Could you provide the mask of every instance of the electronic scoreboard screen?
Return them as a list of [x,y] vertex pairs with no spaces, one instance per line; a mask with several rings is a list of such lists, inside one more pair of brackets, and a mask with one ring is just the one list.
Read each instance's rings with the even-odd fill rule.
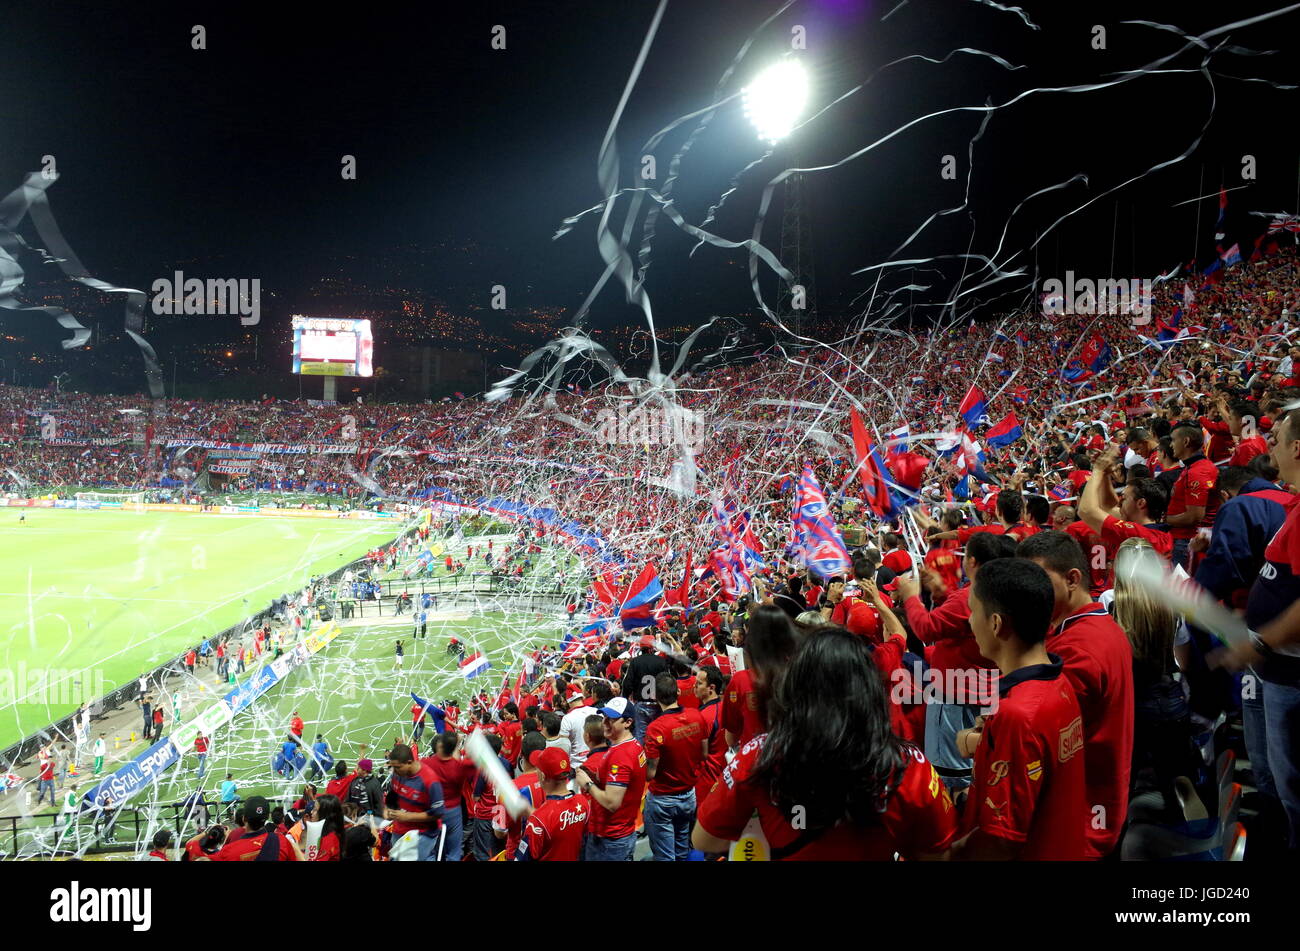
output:
[[295,316],[292,318],[293,336],[293,370],[295,374],[328,376],[369,377],[373,375],[373,341],[370,320]]

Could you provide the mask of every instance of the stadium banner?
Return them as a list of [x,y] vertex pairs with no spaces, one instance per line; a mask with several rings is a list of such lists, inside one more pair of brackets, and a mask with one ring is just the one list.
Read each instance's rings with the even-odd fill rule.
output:
[[251,704],[258,697],[278,681],[279,677],[270,665],[264,665],[253,670],[249,679],[240,684],[223,698],[223,702],[229,707],[232,716]]
[[176,749],[169,738],[160,741],[88,790],[83,797],[82,810],[98,804],[104,792],[108,792],[114,806],[118,807],[152,783],[156,783],[164,771],[178,760]]
[[209,463],[207,469],[209,473],[245,476],[251,473],[253,464],[252,460],[234,460],[229,461]]
[[303,641],[309,653],[314,655],[330,643],[340,632],[339,626],[332,621],[327,623],[319,630],[308,634]]
[[56,500],[54,506],[55,508],[59,509],[78,508],[80,503],[76,500]]
[[202,506],[195,504],[173,503],[145,503],[143,508],[147,511],[156,511],[177,512],[181,511],[190,512],[196,512],[201,510]]
[[361,447],[358,443],[344,444],[318,444],[314,443],[300,444],[264,443],[234,443],[200,439],[169,439],[164,448],[192,447],[207,450],[239,451],[257,455],[268,454],[290,454],[294,455],[313,454],[356,454]]
[[42,440],[43,444],[55,446],[73,446],[77,447],[90,446],[105,446],[118,445],[128,442],[130,438],[126,436],[118,437],[77,437],[54,437]]
[[219,701],[210,705],[188,722],[182,724],[175,729],[170,737],[177,750],[178,755],[182,756],[193,750],[196,737],[201,733],[210,737],[220,727],[230,721],[233,715],[230,707],[225,702]]

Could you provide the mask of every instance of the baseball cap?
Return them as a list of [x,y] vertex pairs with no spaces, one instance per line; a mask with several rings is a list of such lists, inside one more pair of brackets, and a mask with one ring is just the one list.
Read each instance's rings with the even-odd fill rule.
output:
[[570,763],[568,755],[559,747],[550,747],[530,753],[528,762],[539,769],[547,779],[557,779],[566,776],[570,770]]
[[606,706],[600,708],[599,713],[609,719],[634,719],[634,714],[631,703],[626,697],[617,696],[612,698]]
[[373,760],[366,758],[358,761],[357,765],[359,770],[366,772],[370,772],[373,768]]
[[252,796],[246,799],[243,807],[246,818],[255,818],[266,819],[270,813],[270,809],[269,804],[266,798],[261,796]]

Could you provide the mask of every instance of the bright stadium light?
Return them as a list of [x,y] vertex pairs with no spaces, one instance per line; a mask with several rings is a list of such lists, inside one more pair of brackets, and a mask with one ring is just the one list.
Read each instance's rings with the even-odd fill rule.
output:
[[808,77],[801,63],[793,59],[785,59],[761,72],[743,91],[744,112],[757,129],[759,137],[770,144],[775,144],[790,133],[802,115],[808,99]]

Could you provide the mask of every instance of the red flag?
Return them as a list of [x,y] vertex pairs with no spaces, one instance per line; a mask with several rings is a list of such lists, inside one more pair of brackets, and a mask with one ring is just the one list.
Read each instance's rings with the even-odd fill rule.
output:
[[690,608],[690,586],[692,578],[691,552],[688,548],[686,556],[685,568],[682,582],[678,590],[678,603],[685,608]]
[[916,490],[920,488],[924,472],[929,466],[930,458],[920,453],[894,453],[887,457],[886,462],[899,485],[912,490]]
[[876,500],[889,500],[889,490],[883,474],[870,458],[872,445],[856,407],[851,407],[851,424],[855,453],[855,468],[861,480],[868,500],[879,514],[880,510]]

